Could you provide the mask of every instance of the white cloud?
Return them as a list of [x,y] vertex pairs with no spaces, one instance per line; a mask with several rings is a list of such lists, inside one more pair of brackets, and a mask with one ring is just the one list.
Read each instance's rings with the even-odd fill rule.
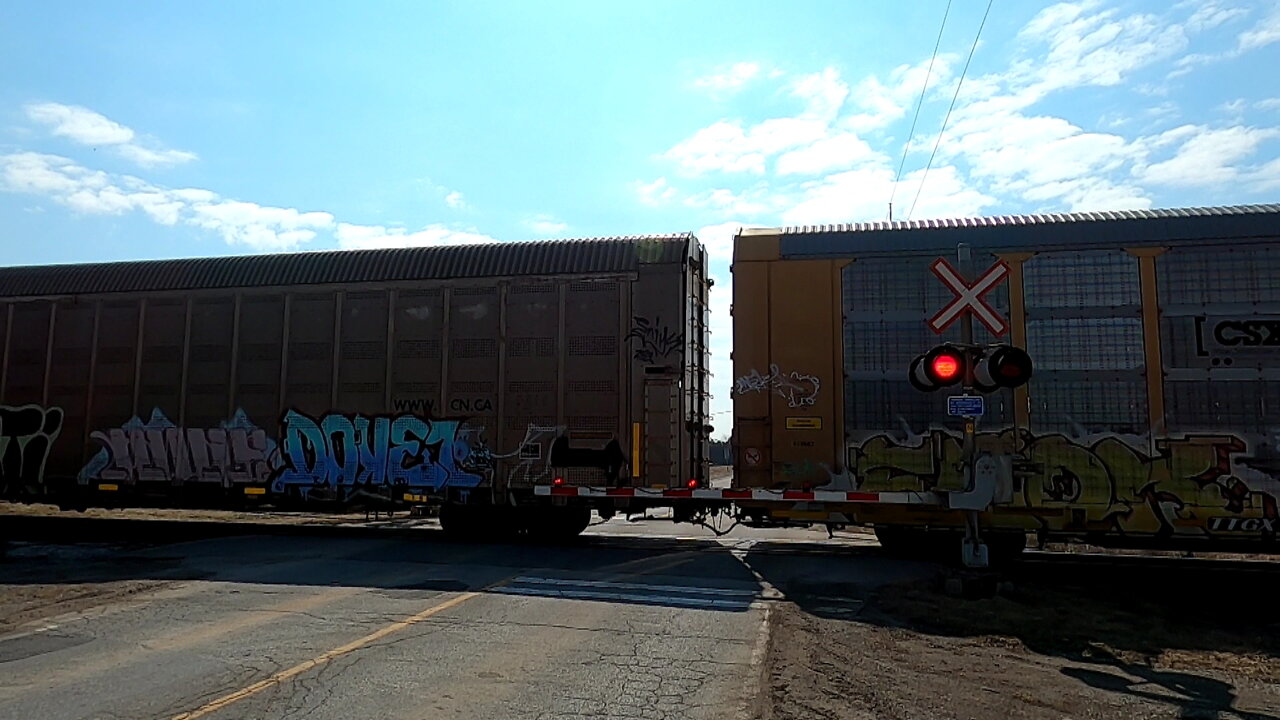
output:
[[651,206],[659,206],[667,203],[677,194],[677,190],[669,185],[664,177],[660,177],[649,184],[637,181],[634,185],[640,200],[643,204]]
[[804,116],[817,118],[828,122],[838,114],[850,92],[848,85],[841,79],[839,71],[832,67],[828,67],[820,72],[800,77],[792,84],[791,93],[805,102]]
[[551,236],[563,233],[569,226],[565,223],[558,220],[553,216],[549,214],[542,213],[525,219],[523,225],[531,232],[536,235],[543,236]]
[[1238,36],[1237,51],[1241,53],[1257,49],[1276,42],[1280,41],[1280,3],[1272,6],[1271,12],[1259,21],[1254,27],[1242,32]]
[[954,139],[945,140],[940,153],[945,157],[960,155],[969,163],[973,176],[988,179],[999,189],[1023,191],[1035,186],[1076,178],[1095,177],[1118,168],[1136,155],[1122,136],[1102,133],[1089,133],[1062,118],[1049,116],[1030,117],[1016,112],[987,116],[971,116],[954,126]]
[[1280,110],[1280,98],[1267,98],[1255,102],[1253,107],[1263,110]]
[[153,167],[185,163],[197,159],[197,155],[191,152],[178,150],[166,149],[154,150],[134,144],[124,144],[117,149],[123,157],[143,167]]
[[440,224],[431,224],[419,231],[411,232],[403,228],[389,228],[382,226],[372,226],[338,223],[335,233],[340,249],[366,249],[434,246],[468,244],[480,244],[497,242],[494,238],[477,232],[454,230]]
[[734,238],[742,228],[746,226],[742,221],[733,220],[701,228],[695,234],[707,250],[709,258],[713,261],[728,261],[732,259]]
[[69,195],[80,190],[100,188],[108,184],[107,174],[86,169],[65,158],[29,152],[0,156],[4,170],[3,178],[5,188],[12,191],[58,197]]
[[1277,157],[1245,174],[1241,178],[1256,191],[1265,192],[1280,189],[1280,157]]
[[165,189],[130,176],[116,176],[85,168],[64,157],[25,152],[0,156],[0,189],[49,198],[79,213],[89,215],[118,215],[138,210],[157,223],[168,226],[182,224],[215,232],[229,244],[266,252],[293,249],[312,241],[319,231],[333,230],[333,216],[324,212],[303,212],[295,209],[264,206],[254,203],[224,199],[211,191],[193,188]]
[[334,224],[334,216],[325,212],[301,212],[295,209],[263,206],[250,202],[223,200],[214,202],[200,203],[190,206],[190,224],[218,232],[229,245],[244,245],[261,251],[275,251],[292,249],[312,240],[316,235],[315,230],[331,228]]
[[699,78],[694,81],[694,86],[715,91],[733,90],[742,87],[760,74],[761,69],[758,63],[752,62],[740,62],[732,65],[721,72]]
[[[1217,0],[1177,5],[1170,13],[1128,12],[1097,0],[1058,3],[1039,12],[1017,35],[1014,56],[1002,70],[967,78],[936,160],[912,217],[974,214],[997,203],[1028,203],[1035,208],[1080,210],[1149,207],[1153,201],[1148,185],[1214,183],[1230,177],[1262,184],[1256,164],[1247,163],[1267,134],[1216,131],[1179,149],[1153,142],[1143,134],[1163,132],[1183,109],[1170,99],[1145,109],[1105,113],[1093,127],[1032,109],[1048,96],[1089,87],[1133,86],[1135,76],[1153,67],[1186,64],[1192,39],[1211,29],[1239,22],[1249,11]],[[895,217],[905,217],[917,192],[923,159],[937,132],[931,127],[916,143],[916,167],[895,187],[891,171],[901,147],[890,158],[883,130],[906,119],[930,74],[923,118],[940,117],[954,87],[954,69],[961,56],[941,54],[930,71],[928,62],[902,64],[886,75],[870,75],[848,84],[834,66],[791,79],[783,90],[802,105],[791,117],[774,117],[757,123],[727,118],[698,130],[667,151],[666,158],[690,177],[721,174],[716,182],[682,195],[686,206],[711,208],[734,216],[757,217],[774,211],[788,223],[823,223],[886,217],[888,198],[895,197]],[[1273,24],[1280,31],[1280,7],[1241,35],[1240,47],[1255,47],[1271,42]],[[1215,160],[1199,159],[1214,142],[1224,144]],[[1243,113],[1248,104],[1238,101],[1222,106],[1229,113]],[[746,187],[729,182],[734,174],[755,176]],[[1264,100],[1252,105],[1262,110],[1280,106]],[[1198,181],[1190,170],[1199,162],[1205,167]],[[669,189],[655,185],[647,195]]]
[[450,208],[459,209],[465,209],[467,205],[461,192],[455,190],[447,193],[444,199],[445,204]]
[[787,225],[810,225],[887,219],[888,200],[893,193],[899,200],[894,212],[895,219],[904,219],[917,192],[921,195],[911,218],[934,217],[965,217],[979,215],[983,208],[996,203],[995,199],[971,186],[952,165],[932,169],[922,190],[920,190],[923,171],[910,173],[897,183],[895,192],[894,172],[887,167],[865,168],[834,174],[821,180],[805,184],[801,199],[781,215]]
[[777,163],[777,173],[781,175],[796,174],[805,174],[812,175],[835,169],[847,169],[866,162],[884,160],[884,155],[872,149],[870,145],[854,133],[841,133],[818,141],[806,147],[791,151],[781,156]]
[[26,105],[25,110],[28,118],[35,122],[48,126],[55,136],[65,137],[80,144],[89,145],[115,145],[127,143],[133,140],[135,135],[134,131],[109,119],[102,115],[86,108],[56,103],[38,103]]
[[1241,115],[1249,103],[1243,98],[1238,98],[1232,101],[1225,102],[1218,106],[1218,109],[1228,114],[1235,116]]
[[750,215],[757,215],[770,209],[767,188],[761,187],[740,193],[724,188],[716,188],[691,195],[684,200],[685,205],[691,207],[715,209],[719,214]]
[[[1175,63],[1175,69],[1167,75],[1170,79],[1188,74],[1196,67],[1239,57],[1246,53],[1280,41],[1280,4],[1274,4],[1270,13],[1266,15],[1253,26],[1237,35],[1235,47],[1219,52],[1186,54]],[[1248,13],[1243,9],[1230,9],[1230,20]],[[1199,11],[1188,22],[1188,27],[1194,27]]]
[[1182,6],[1191,6],[1196,8],[1185,24],[1188,32],[1197,33],[1214,28],[1247,15],[1249,11],[1245,8],[1227,6],[1222,3],[1211,0],[1199,0],[1195,2],[1182,4]]
[[1217,129],[1193,125],[1185,125],[1142,140],[1142,146],[1150,151],[1174,145],[1178,148],[1170,159],[1151,164],[1142,163],[1135,166],[1134,173],[1141,181],[1153,184],[1189,187],[1219,185],[1234,181],[1249,172],[1237,166],[1241,161],[1255,154],[1260,144],[1266,140],[1280,137],[1280,129],[1237,126]]
[[843,127],[862,132],[883,128],[904,116],[908,108],[917,102],[928,76],[928,86],[936,91],[950,82],[951,66],[955,59],[953,55],[942,53],[934,61],[931,68],[927,61],[913,65],[903,64],[891,71],[884,81],[874,75],[870,75],[859,81],[852,92],[851,101],[860,111],[842,119],[840,123]]
[[666,156],[674,160],[688,173],[696,175],[711,171],[731,173],[742,172],[760,175],[765,172],[766,158],[789,148],[806,145],[822,138],[827,131],[823,121],[805,117],[768,119],[747,129],[735,122],[721,121],[700,130],[668,151]]
[[52,134],[69,139],[79,144],[91,146],[112,146],[124,158],[143,167],[153,167],[185,163],[197,159],[197,155],[192,152],[154,147],[155,143],[148,141],[145,145],[135,141],[138,137],[133,130],[113,121],[98,113],[83,107],[53,103],[36,103],[25,106],[27,117],[32,121],[49,127]]
[[1100,3],[1094,0],[1076,3],[1060,3],[1042,11],[1024,27],[1019,36],[1035,59],[1014,63],[1011,79],[1025,79],[1027,105],[1055,90],[1073,87],[1119,85],[1130,73],[1158,61],[1179,55],[1189,43],[1182,25],[1164,23],[1155,15],[1139,13],[1118,18],[1116,10],[1097,10]]

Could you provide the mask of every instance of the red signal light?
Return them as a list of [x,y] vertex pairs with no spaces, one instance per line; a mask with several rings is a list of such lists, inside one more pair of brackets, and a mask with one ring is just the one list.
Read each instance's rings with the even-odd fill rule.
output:
[[564,483],[564,477],[555,477],[553,481],[553,485],[558,486],[562,486]]
[[696,479],[689,479],[686,486],[690,489],[696,489],[700,482]]
[[959,374],[961,367],[960,359],[954,355],[944,353],[935,357],[932,362],[932,372],[939,379],[945,381],[953,379]]
[[922,392],[933,392],[943,387],[955,385],[964,378],[969,361],[963,348],[950,345],[941,345],[914,359],[908,373],[908,377],[913,387]]

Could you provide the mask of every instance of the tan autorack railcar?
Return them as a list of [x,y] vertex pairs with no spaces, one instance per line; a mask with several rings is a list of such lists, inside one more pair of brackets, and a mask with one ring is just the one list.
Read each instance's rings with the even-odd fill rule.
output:
[[[733,269],[735,476],[738,486],[814,500],[787,504],[741,501],[745,512],[768,518],[873,524],[886,545],[903,546],[946,536],[961,525],[976,488],[962,472],[963,417],[948,417],[946,397],[961,391],[921,392],[907,380],[912,359],[944,341],[959,341],[959,323],[937,336],[927,321],[957,297],[929,269],[939,257],[956,264],[958,248],[972,257],[970,281],[997,262],[1007,265],[1007,277],[984,298],[1009,326],[1000,338],[977,322],[974,341],[1024,347],[1034,362],[1034,376],[1022,387],[990,393],[976,430],[977,456],[994,458],[991,487],[976,516],[990,540],[1021,546],[1025,531],[1110,544],[1172,544],[1188,539],[1275,545],[1280,478],[1280,205],[1005,217],[745,230],[736,239]],[[901,502],[860,502],[893,495]]]

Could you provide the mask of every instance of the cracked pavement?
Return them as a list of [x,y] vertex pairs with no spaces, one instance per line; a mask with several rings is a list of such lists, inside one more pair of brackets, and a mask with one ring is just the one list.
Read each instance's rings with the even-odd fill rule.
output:
[[[76,583],[78,573],[141,584],[137,591],[70,612],[30,619],[31,611],[0,637],[0,718],[144,718],[333,718],[750,718],[758,700],[765,588],[733,550],[742,543],[674,542],[673,538],[611,537],[558,547],[456,544],[431,535],[422,539],[265,536],[227,537],[164,545],[107,547],[89,559],[58,564],[58,552],[75,553],[75,546],[42,545],[25,554],[22,547],[4,564],[0,593]],[[805,576],[824,562],[833,576],[847,571],[847,558],[812,555],[800,559],[777,557],[777,563]]]

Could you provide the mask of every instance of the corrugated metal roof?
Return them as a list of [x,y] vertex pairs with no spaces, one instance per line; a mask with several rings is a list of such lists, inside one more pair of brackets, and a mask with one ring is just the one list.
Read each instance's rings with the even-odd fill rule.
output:
[[1075,247],[1158,244],[1186,240],[1223,240],[1280,236],[1280,203],[1232,206],[1020,215],[784,227],[779,229],[783,257],[818,257],[864,252],[896,252],[948,248],[961,241],[987,249],[1064,245]]
[[389,249],[320,251],[265,255],[0,268],[0,297],[273,286],[278,285],[348,283],[502,276],[632,272],[644,263],[679,263],[687,256],[691,233],[660,235],[642,235],[599,238]]
[[1260,204],[1235,206],[1059,213],[932,219],[905,221],[883,221],[803,226],[787,226],[780,229],[780,235],[800,234],[953,228],[996,227],[1127,220],[1149,220],[1170,218],[1213,217],[1240,215],[1280,213],[1280,204]]

